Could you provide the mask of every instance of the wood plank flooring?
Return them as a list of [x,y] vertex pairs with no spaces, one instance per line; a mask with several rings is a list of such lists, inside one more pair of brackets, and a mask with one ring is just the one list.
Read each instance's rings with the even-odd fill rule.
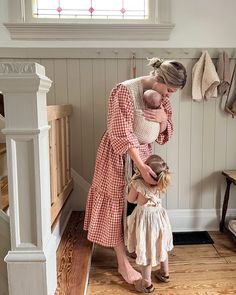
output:
[[[216,244],[210,245],[200,245],[176,246],[170,255],[170,270],[171,282],[167,284],[163,283],[158,283],[153,276],[153,282],[156,288],[154,294],[163,295],[225,295],[232,294],[236,295],[236,241],[226,234],[215,232],[209,233]],[[135,294],[134,288],[123,281],[121,276],[117,272],[117,265],[114,253],[112,249],[104,248],[95,245],[92,261],[87,295],[93,295],[110,294],[114,295],[129,294]],[[130,258],[131,263],[138,271],[138,267],[135,266],[134,260]]]
[[83,229],[84,212],[72,212],[70,219],[63,235],[57,252],[57,266],[58,286],[55,295],[83,295],[87,285],[87,281],[92,253],[93,244],[87,240],[86,233]]
[[[163,295],[227,295],[232,294],[236,295],[236,240],[226,233],[212,232],[210,234],[215,243],[212,245],[202,245],[176,246],[170,255],[170,270],[171,282],[167,284],[157,282],[153,276],[153,282],[156,289],[154,294]],[[86,232],[83,231],[83,226],[84,212],[73,212],[62,238],[60,245],[57,252],[58,272],[58,286],[55,295],[80,295],[85,294],[87,281],[87,273],[92,253],[92,243],[88,242],[86,238]],[[132,294],[136,294],[132,285],[125,283],[122,278],[117,272],[117,263],[113,249],[95,246],[89,277],[89,283],[87,289],[87,295],[100,295],[107,294],[111,295]],[[131,263],[138,270],[133,259],[130,258]]]

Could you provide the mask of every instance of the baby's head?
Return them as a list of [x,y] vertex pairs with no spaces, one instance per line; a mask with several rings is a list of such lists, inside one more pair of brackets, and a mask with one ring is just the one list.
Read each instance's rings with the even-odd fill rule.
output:
[[146,107],[152,109],[157,109],[161,106],[160,105],[162,98],[161,94],[156,91],[149,89],[150,90],[146,90],[143,95],[143,100],[145,104]]
[[157,186],[160,192],[165,192],[165,191],[167,187],[170,183],[170,174],[169,169],[167,165],[163,159],[160,156],[156,155],[152,155],[148,157],[148,158],[145,162],[146,165],[150,166],[152,170],[156,173],[157,177],[155,178],[152,176],[157,182]]

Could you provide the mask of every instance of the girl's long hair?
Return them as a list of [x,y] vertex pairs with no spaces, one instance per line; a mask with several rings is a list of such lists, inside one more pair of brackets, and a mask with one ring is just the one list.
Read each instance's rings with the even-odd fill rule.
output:
[[156,173],[157,177],[155,177],[151,176],[157,181],[157,186],[159,191],[161,192],[165,192],[167,187],[170,183],[171,178],[170,175],[169,169],[167,165],[163,159],[160,156],[156,155],[151,155],[145,162],[146,165],[150,166],[151,169]]

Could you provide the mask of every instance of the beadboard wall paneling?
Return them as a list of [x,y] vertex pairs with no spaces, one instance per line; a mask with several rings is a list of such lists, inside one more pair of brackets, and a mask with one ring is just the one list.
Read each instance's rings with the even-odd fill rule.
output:
[[[165,53],[166,57],[175,58],[186,66],[188,74],[188,80],[185,88],[172,96],[174,131],[173,138],[166,144],[161,146],[154,143],[154,152],[159,154],[167,161],[172,173],[172,183],[162,203],[169,209],[207,209],[220,208],[225,190],[225,181],[221,174],[222,169],[236,169],[236,121],[222,111],[223,102],[219,98],[201,102],[194,102],[191,98],[191,70],[202,50],[193,50],[173,49],[170,53]],[[34,59],[46,67],[46,75],[54,82],[48,94],[48,104],[73,104],[73,114],[71,120],[71,134],[72,168],[90,184],[92,179],[97,149],[102,135],[106,127],[107,105],[109,95],[113,86],[117,83],[132,77],[132,61],[130,50],[123,49],[117,53],[111,49],[101,50],[97,53],[93,50],[89,59],[90,51],[84,52],[80,58],[75,51],[73,57],[65,57],[55,54],[55,59],[50,53],[47,58],[45,48],[43,52],[38,51],[38,58],[34,55]],[[136,51],[142,56],[136,60],[136,70],[137,76],[148,74],[151,68],[147,67],[146,53],[152,50],[145,49]],[[231,186],[230,208],[236,208],[236,188]],[[208,50],[214,58],[216,63],[217,49]],[[11,61],[17,59],[1,57],[1,61]],[[235,50],[229,49],[230,57],[234,56]],[[235,59],[231,63],[232,70]],[[26,61],[31,59],[23,56]]]

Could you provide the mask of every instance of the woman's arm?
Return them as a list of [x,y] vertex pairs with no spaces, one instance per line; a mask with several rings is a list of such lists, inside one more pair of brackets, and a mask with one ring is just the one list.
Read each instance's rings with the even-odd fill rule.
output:
[[155,177],[156,177],[156,175],[152,169],[142,161],[138,152],[137,148],[130,148],[127,153],[128,153],[133,161],[140,172],[143,178],[147,183],[155,185],[156,183],[156,182],[151,176],[151,175]]
[[169,140],[173,133],[172,111],[172,108],[170,102],[168,98],[164,98],[166,99],[163,99],[162,104],[160,109],[150,109],[144,110],[144,115],[147,120],[158,122],[160,123],[160,131],[158,137],[156,141],[157,143],[162,145],[166,143]]
[[134,109],[133,100],[127,88],[124,85],[120,84],[115,88],[114,88],[110,96],[109,102],[108,119],[108,132],[112,147],[115,154],[123,155],[127,152],[129,148],[134,147],[139,147],[139,143],[136,137],[133,132],[133,123]]
[[131,186],[130,191],[127,198],[128,202],[133,203],[137,200],[138,194],[138,193],[134,188],[131,184]]

